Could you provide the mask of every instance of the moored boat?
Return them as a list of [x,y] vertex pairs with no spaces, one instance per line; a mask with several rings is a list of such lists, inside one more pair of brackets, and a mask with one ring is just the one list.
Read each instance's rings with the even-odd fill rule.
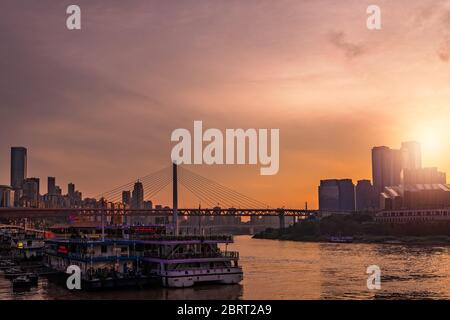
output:
[[219,244],[227,245],[233,242],[232,236],[216,235],[203,236],[195,235],[174,236],[165,234],[165,227],[161,225],[153,226],[124,226],[110,227],[102,230],[103,235],[99,238],[97,226],[88,231],[85,226],[82,234],[75,228],[71,228],[75,235],[46,240],[44,255],[44,264],[48,267],[58,271],[64,274],[70,265],[76,265],[80,268],[83,288],[107,288],[129,286],[142,286],[154,284],[158,284],[169,287],[187,287],[200,283],[213,283],[232,284],[239,283],[243,278],[242,269],[238,263],[239,257],[238,252],[220,250]]

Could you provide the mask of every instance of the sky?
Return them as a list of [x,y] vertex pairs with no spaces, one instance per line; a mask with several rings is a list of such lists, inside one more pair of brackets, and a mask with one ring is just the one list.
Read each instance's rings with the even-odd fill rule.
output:
[[[202,120],[204,128],[280,128],[280,170],[276,176],[260,176],[259,165],[189,166],[189,170],[199,173],[274,207],[303,207],[307,200],[310,208],[317,208],[317,189],[320,179],[333,178],[371,179],[371,147],[381,145],[399,148],[401,141],[416,140],[422,143],[424,165],[450,172],[449,130],[450,104],[450,1],[430,0],[393,1],[332,0],[189,0],[181,1],[117,0],[61,1],[3,0],[0,4],[0,184],[10,184],[10,146],[28,147],[28,176],[39,176],[46,191],[46,176],[55,176],[65,193],[67,182],[74,182],[84,196],[94,196],[170,165],[171,133],[178,128],[193,129],[193,120]],[[66,27],[66,7],[71,4],[80,5],[82,29],[69,31]],[[367,6],[375,3],[381,8],[382,30],[367,30]],[[186,196],[185,205],[193,205],[197,200]],[[153,202],[168,202],[165,194]]]

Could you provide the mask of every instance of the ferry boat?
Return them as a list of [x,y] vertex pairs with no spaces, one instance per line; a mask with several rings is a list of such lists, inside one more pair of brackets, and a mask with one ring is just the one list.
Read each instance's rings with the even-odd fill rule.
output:
[[330,236],[328,240],[333,243],[352,243],[354,239],[353,237],[349,236]]
[[39,261],[42,259],[45,242],[44,244],[44,238],[31,235],[24,235],[12,239],[11,246],[11,258],[15,261]]
[[[239,252],[227,251],[227,245],[233,242],[232,236],[218,235],[183,235],[175,236],[166,234],[165,225],[137,226],[113,226],[103,227],[83,225],[84,226],[58,226],[51,229],[55,238],[46,240],[44,255],[44,264],[48,267],[64,273],[70,265],[76,265],[81,269],[82,284],[89,289],[94,288],[117,287],[121,286],[158,284],[168,287],[188,287],[201,283],[212,283],[232,284],[239,283],[243,278],[243,272],[239,262]],[[219,245],[225,245],[225,251],[220,250]]]
[[18,229],[11,228],[9,229],[3,229],[0,233],[0,238],[1,248],[3,252],[7,252],[9,257],[13,260],[18,262],[25,261],[37,261],[41,260],[45,243],[44,242],[44,237],[35,233],[35,232]]

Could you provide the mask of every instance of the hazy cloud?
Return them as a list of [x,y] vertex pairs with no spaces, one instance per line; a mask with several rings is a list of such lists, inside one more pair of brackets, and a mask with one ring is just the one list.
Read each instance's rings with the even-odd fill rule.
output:
[[444,62],[449,62],[450,60],[450,40],[446,40],[448,41],[443,42],[438,50],[438,55],[440,59]]
[[337,48],[344,52],[345,55],[349,58],[351,58],[359,56],[364,53],[365,50],[363,45],[350,42],[350,41],[346,40],[346,34],[343,32],[333,32],[329,34],[329,41]]

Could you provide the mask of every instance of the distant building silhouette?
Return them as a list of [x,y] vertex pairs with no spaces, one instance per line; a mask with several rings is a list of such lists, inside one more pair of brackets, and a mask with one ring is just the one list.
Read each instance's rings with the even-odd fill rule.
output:
[[20,205],[27,207],[37,207],[39,202],[39,179],[37,178],[26,178],[23,184],[23,193],[21,201],[23,203]]
[[369,211],[373,210],[378,207],[378,197],[372,184],[370,180],[358,180],[355,190],[356,204],[356,211]]
[[420,169],[422,166],[422,162],[421,147],[419,143],[415,141],[410,141],[406,142],[403,142],[401,146],[402,157],[403,165],[403,169]]
[[425,184],[446,184],[446,173],[438,171],[437,167],[432,167],[428,168],[422,168],[404,169],[403,178],[403,185],[408,186],[408,185]]
[[342,180],[338,180],[339,192],[339,209],[342,211],[355,211],[355,187],[351,179],[340,179]]
[[47,186],[48,192],[47,190],[48,195],[55,195],[57,194],[56,187],[56,181],[55,177],[48,177],[48,181]]
[[75,196],[75,184],[71,183],[69,183],[68,186],[68,195],[71,199],[72,198]]
[[138,182],[135,183],[134,186],[132,194],[132,208],[137,209],[141,209],[143,208],[144,196],[144,191],[142,183],[138,181]]
[[386,210],[415,209],[437,209],[450,207],[450,185],[446,184],[414,184],[416,185],[398,186],[386,187],[380,198],[381,202],[381,209]]
[[379,206],[383,207],[383,202],[387,199],[397,199],[402,196],[398,194],[400,189],[396,188],[386,189],[392,187],[405,186],[411,184],[436,183],[445,183],[445,174],[437,171],[435,168],[422,169],[422,162],[421,147],[419,143],[415,141],[403,142],[400,149],[391,149],[385,146],[372,148],[372,166],[373,186],[380,201]]
[[319,209],[323,211],[355,211],[355,188],[353,183],[351,179],[328,179],[326,180],[321,180],[320,185],[318,189],[319,195]]
[[9,186],[4,185],[0,185],[0,207],[12,207],[14,203],[14,199],[12,191],[12,188]]
[[378,147],[374,147],[372,150],[372,173],[373,183],[375,190],[380,194],[386,186],[399,185],[401,182],[401,176],[403,164],[403,153],[399,150],[395,150],[385,146]]
[[23,183],[27,176],[27,149],[23,147],[12,147],[11,150],[11,187],[14,189],[22,189]]
[[126,205],[131,205],[131,192],[129,191],[122,191],[122,203]]
[[326,180],[321,180],[320,185],[318,189],[319,195],[319,209],[324,211],[328,210],[332,211],[339,210],[339,188],[338,183],[336,179],[328,179]]

